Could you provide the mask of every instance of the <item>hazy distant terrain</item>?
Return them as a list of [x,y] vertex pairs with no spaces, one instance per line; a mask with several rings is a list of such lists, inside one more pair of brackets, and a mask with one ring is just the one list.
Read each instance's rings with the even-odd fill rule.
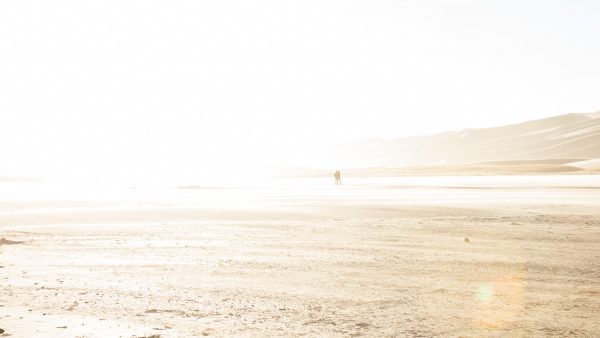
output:
[[[350,163],[352,167],[410,167],[422,174],[438,170],[471,173],[491,171],[497,173],[573,172],[585,170],[594,170],[600,168],[600,143],[600,112],[584,114],[569,114],[494,128],[468,129],[432,135],[403,138],[392,140],[373,139],[345,146],[337,150],[341,162]],[[395,172],[396,174],[411,173],[410,169]],[[435,170],[427,167],[433,165],[438,166]]]

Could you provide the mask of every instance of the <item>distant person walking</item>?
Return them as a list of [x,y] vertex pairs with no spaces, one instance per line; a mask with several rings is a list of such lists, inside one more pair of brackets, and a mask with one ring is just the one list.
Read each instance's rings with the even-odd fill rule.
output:
[[337,185],[341,184],[341,173],[338,169],[337,172],[336,170],[334,174],[335,184]]

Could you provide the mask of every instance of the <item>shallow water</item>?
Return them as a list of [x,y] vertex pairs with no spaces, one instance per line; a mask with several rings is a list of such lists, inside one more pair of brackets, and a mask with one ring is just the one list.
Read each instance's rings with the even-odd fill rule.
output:
[[523,203],[597,204],[600,200],[600,175],[574,175],[514,176],[461,176],[344,178],[343,185],[334,185],[331,178],[266,179],[250,181],[239,184],[228,183],[197,185],[156,185],[94,184],[78,182],[40,181],[16,182],[0,182],[0,206],[5,205],[0,210],[9,211],[6,203],[11,203],[15,209],[17,204],[30,209],[57,208],[59,203],[62,208],[86,208],[147,206],[246,209],[276,207],[292,203],[297,205],[314,200],[330,199],[340,201],[348,200],[364,202],[404,204],[475,203]]

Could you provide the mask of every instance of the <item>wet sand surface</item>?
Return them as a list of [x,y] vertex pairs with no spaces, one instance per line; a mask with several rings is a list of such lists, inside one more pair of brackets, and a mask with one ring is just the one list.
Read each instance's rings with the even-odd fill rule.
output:
[[[388,187],[362,188],[348,186],[339,188],[329,187],[326,193],[263,195],[258,199],[255,191],[239,195],[234,207],[204,208],[174,201],[112,204],[32,203],[0,202],[0,236],[18,243],[0,245],[0,328],[15,337],[139,337],[157,335],[162,337],[219,336],[460,337],[506,337],[571,336],[592,337],[600,335],[600,191],[596,187],[512,189],[468,187],[468,191],[430,187],[424,190]],[[244,195],[253,208],[242,208]]]

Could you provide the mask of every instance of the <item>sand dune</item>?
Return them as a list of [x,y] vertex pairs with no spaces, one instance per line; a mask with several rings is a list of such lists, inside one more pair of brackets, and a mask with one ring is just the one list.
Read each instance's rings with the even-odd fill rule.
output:
[[567,164],[568,166],[575,167],[583,169],[592,170],[596,170],[600,169],[600,159],[594,159],[587,160],[572,162]]
[[427,136],[412,137],[393,140],[383,140],[373,139],[339,148],[336,155],[341,162],[360,167],[391,166],[449,165],[497,161],[567,159],[589,159],[600,158],[600,116],[597,112],[588,114],[570,114],[494,128],[470,129]]

